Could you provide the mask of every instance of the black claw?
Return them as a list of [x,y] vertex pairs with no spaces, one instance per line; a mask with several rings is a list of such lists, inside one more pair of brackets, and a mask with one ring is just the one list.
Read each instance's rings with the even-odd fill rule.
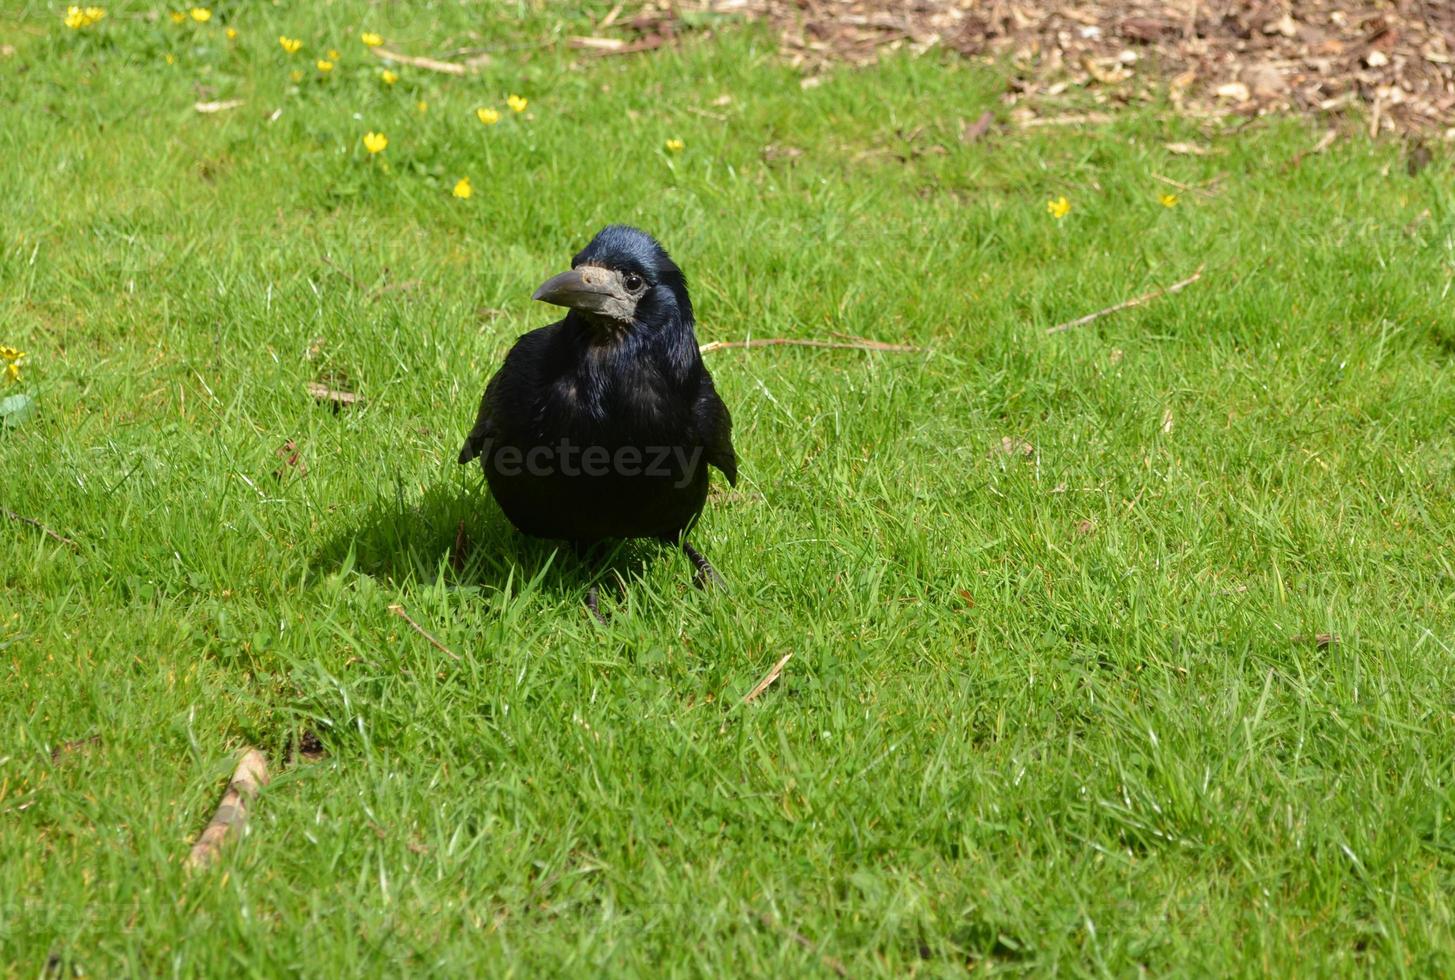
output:
[[725,588],[726,584],[722,577],[705,557],[688,543],[684,540],[681,545],[682,549],[696,568],[693,579],[695,587],[706,590],[709,586],[721,588]]
[[589,589],[585,599],[585,605],[589,612],[596,621],[605,626],[608,622],[607,618],[600,609],[598,599],[598,587],[594,585]]

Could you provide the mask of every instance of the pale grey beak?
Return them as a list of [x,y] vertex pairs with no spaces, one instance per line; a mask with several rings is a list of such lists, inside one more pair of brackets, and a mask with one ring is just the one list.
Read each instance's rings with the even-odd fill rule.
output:
[[626,290],[619,272],[597,266],[584,265],[550,278],[534,292],[532,299],[624,322],[632,322],[638,301]]

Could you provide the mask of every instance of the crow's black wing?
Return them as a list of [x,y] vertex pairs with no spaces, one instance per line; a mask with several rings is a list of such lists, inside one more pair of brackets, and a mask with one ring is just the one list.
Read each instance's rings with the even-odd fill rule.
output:
[[496,434],[492,413],[493,395],[498,385],[499,373],[489,383],[480,404],[475,424],[467,436],[458,457],[458,463],[463,464],[468,463],[479,456]]
[[708,463],[718,468],[727,478],[730,484],[736,486],[737,461],[731,440],[731,419],[729,411],[718,394],[708,371],[703,367],[698,397],[694,409],[695,422]]
[[556,324],[522,334],[508,353],[500,368],[488,383],[479,408],[474,426],[466,438],[458,458],[460,464],[468,463],[485,451],[490,442],[500,436],[502,421],[510,429],[509,420],[500,418],[501,411],[509,415],[511,406],[522,400],[535,386],[543,349],[547,346]]

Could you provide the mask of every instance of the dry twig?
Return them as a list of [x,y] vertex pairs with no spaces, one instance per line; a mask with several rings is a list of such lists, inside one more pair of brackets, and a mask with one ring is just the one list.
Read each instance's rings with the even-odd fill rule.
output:
[[[812,953],[818,953],[818,949],[812,941],[795,930],[781,925],[765,913],[758,912],[757,916],[762,923],[770,928],[781,932],[802,948]],[[822,964],[839,977],[848,977],[847,967],[838,958],[824,954],[820,954]]]
[[401,64],[436,72],[458,76],[473,74],[477,70],[479,65],[489,61],[489,56],[481,54],[463,63],[447,62],[424,56],[412,56],[381,47],[370,49],[376,57]]
[[745,704],[750,703],[760,696],[763,692],[777,680],[781,674],[784,667],[794,654],[790,651],[784,655],[777,662],[749,693],[744,696],[741,703]]
[[76,541],[58,533],[39,521],[22,515],[0,506],[0,512],[11,519],[30,525],[40,530],[46,535],[57,541],[67,545],[77,550],[80,546]]
[[215,860],[229,835],[241,831],[246,822],[248,807],[256,797],[261,787],[269,782],[264,754],[254,748],[249,748],[243,754],[214,816],[192,847],[187,860],[187,867],[194,869],[208,866]]
[[746,349],[777,346],[797,346],[834,349],[851,349],[890,352],[910,352],[923,353],[926,349],[910,345],[888,343],[866,339],[860,339],[852,341],[831,341],[811,339],[787,338],[752,338],[742,341],[714,341],[700,345],[700,352],[705,354],[713,351],[731,349]]
[[402,618],[418,633],[439,650],[457,661],[463,659],[444,645],[437,638],[411,618],[403,606],[399,604],[391,604],[387,609],[392,613]]
[[1061,332],[1090,323],[1102,317],[1121,310],[1141,305],[1160,297],[1178,292],[1187,286],[1199,280],[1202,276],[1202,266],[1193,275],[1170,286],[1152,291],[1086,315],[1082,317],[1046,328],[1048,334]]

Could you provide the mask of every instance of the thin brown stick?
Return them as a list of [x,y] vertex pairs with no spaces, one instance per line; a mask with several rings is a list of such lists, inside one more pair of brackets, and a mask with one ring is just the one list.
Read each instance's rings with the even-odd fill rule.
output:
[[369,292],[369,287],[367,286],[325,254],[321,257],[323,262],[346,279],[357,289],[361,292]]
[[[1204,187],[1184,183],[1157,173],[1150,174],[1154,179],[1189,193],[1197,194],[1209,198],[1215,197],[1217,193]],[[1210,182],[1210,186],[1216,185],[1222,178],[1218,178]]]
[[701,353],[730,349],[747,349],[778,346],[797,346],[834,349],[851,349],[890,352],[923,353],[926,349],[910,345],[888,343],[866,339],[850,342],[792,338],[752,338],[741,341],[714,341],[703,344],[699,348]]
[[1142,305],[1164,295],[1173,294],[1198,281],[1202,276],[1203,267],[1200,266],[1191,276],[1167,287],[1155,290],[1097,311],[1079,318],[1046,328],[1046,333],[1050,334],[1064,331],[1087,324],[1107,315],[1129,308]]
[[206,867],[216,860],[229,835],[240,833],[246,822],[248,808],[262,787],[269,782],[265,758],[259,750],[249,747],[242,755],[214,816],[192,847],[187,860],[187,866],[192,869]]
[[439,650],[457,661],[463,659],[444,645],[434,636],[411,618],[403,606],[399,604],[391,604],[387,609],[392,613],[401,617],[418,633]]
[[[802,948],[812,953],[819,953],[818,948],[811,940],[794,930],[780,924],[766,914],[760,912],[756,915],[762,923],[768,927],[784,934]],[[822,964],[840,977],[848,977],[848,971],[842,961],[835,957],[824,954],[820,954]]]
[[446,62],[424,56],[412,56],[381,47],[370,49],[376,57],[423,69],[451,75],[462,76],[473,73],[476,69],[475,65]]
[[39,521],[17,513],[1,506],[0,512],[12,519],[32,526],[40,530],[46,535],[57,541],[65,544],[75,549],[79,549],[79,543],[53,530]]
[[778,679],[787,663],[794,654],[790,651],[779,660],[748,694],[744,696],[741,703],[746,704],[751,702],[757,698],[771,685]]

